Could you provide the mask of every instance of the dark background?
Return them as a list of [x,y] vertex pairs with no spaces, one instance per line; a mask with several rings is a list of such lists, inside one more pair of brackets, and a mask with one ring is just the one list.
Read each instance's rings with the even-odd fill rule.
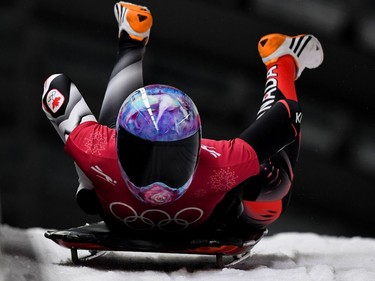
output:
[[[325,61],[319,69],[305,72],[296,83],[304,113],[302,149],[298,166],[291,205],[279,221],[270,227],[270,233],[285,231],[310,231],[324,234],[352,236],[375,236],[374,182],[375,178],[375,94],[373,90],[375,67],[375,2],[371,0],[255,0],[162,0],[146,1],[138,0],[139,4],[147,5],[153,11],[154,23],[144,65],[145,82],[170,84],[188,93],[196,103],[202,115],[204,137],[224,139],[236,137],[255,117],[264,89],[265,69],[257,53],[257,43],[260,37],[268,33],[279,32],[289,34],[312,33],[320,39],[325,52]],[[2,0],[0,4],[0,145],[0,191],[2,223],[23,228],[33,227],[64,228],[99,219],[83,215],[74,201],[77,179],[72,161],[64,154],[62,143],[42,111],[40,103],[44,80],[51,74],[64,72],[75,82],[94,113],[98,114],[102,98],[117,51],[117,26],[113,13],[113,1]]]

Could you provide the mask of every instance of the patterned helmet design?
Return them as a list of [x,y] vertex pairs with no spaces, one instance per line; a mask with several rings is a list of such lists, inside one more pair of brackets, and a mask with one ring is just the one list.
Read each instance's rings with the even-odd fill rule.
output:
[[201,133],[201,123],[198,111],[192,100],[184,93],[178,89],[164,85],[150,85],[139,89],[132,93],[124,102],[119,112],[116,128],[117,149],[120,166],[124,179],[132,193],[143,202],[154,205],[162,205],[176,200],[184,194],[191,182],[198,161]]

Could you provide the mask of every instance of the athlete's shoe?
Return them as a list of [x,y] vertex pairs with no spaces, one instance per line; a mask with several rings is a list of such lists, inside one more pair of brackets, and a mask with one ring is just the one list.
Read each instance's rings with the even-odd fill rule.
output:
[[261,38],[258,44],[258,49],[263,62],[267,65],[277,61],[281,56],[290,55],[294,58],[297,68],[296,78],[297,80],[305,68],[312,69],[318,67],[322,62],[324,57],[323,50],[319,41],[312,35],[304,35],[290,36],[274,33],[276,34],[269,34]]
[[139,42],[145,45],[147,44],[153,20],[150,10],[146,7],[137,5],[130,3],[121,1],[115,4],[114,9],[115,16],[118,23],[119,31],[118,35],[120,39],[120,36],[124,31],[131,39]]

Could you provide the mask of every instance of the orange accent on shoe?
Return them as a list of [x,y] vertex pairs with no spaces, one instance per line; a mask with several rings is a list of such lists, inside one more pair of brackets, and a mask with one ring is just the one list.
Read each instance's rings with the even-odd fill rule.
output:
[[[305,34],[301,34],[294,36],[287,36],[283,34],[277,33],[272,33],[274,34],[269,34],[262,37],[259,42],[258,45],[258,50],[260,55],[262,59],[266,58],[272,54],[283,44],[287,37],[292,38],[297,38],[305,36]],[[276,57],[266,62],[265,65],[267,66],[276,62],[277,62],[280,57]],[[294,59],[297,68],[299,68],[299,64],[297,59]]]
[[[128,9],[128,13],[126,15],[126,19],[131,27],[134,31],[139,33],[143,33],[150,29],[153,21],[152,16],[148,9],[144,7],[125,2],[120,2],[120,4],[124,7]],[[142,40],[144,39],[142,38],[134,35],[130,35],[133,39]]]
[[258,51],[262,58],[268,57],[270,55],[278,49],[286,39],[286,36],[282,34],[274,33],[275,34],[270,34],[266,35],[260,39],[258,46]]

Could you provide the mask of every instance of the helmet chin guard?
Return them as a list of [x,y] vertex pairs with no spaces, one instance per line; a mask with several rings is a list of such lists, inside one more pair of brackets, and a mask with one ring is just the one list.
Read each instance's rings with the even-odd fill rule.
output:
[[192,178],[181,187],[177,188],[172,188],[161,182],[156,182],[146,186],[140,187],[135,186],[134,184],[129,181],[127,183],[129,188],[136,197],[141,201],[147,204],[154,205],[154,206],[167,204],[171,202],[175,201],[181,197],[187,190],[191,182]]

